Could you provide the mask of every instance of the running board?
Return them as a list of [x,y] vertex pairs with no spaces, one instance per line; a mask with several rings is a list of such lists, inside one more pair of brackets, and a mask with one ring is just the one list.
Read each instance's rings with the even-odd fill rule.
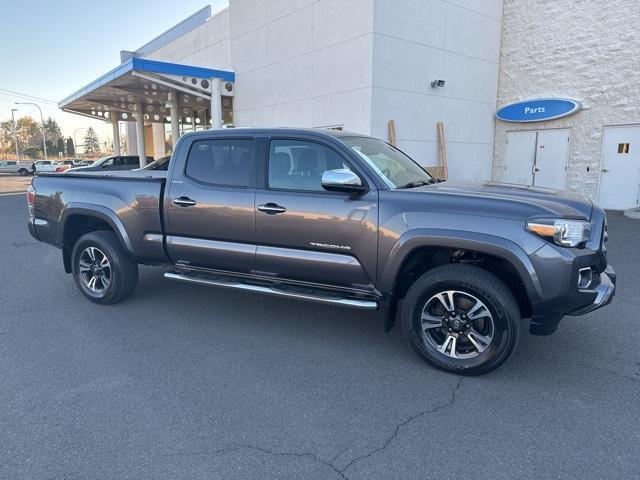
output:
[[234,289],[277,296],[297,299],[352,308],[371,310],[376,310],[379,304],[374,300],[352,298],[335,296],[324,296],[319,294],[295,292],[264,286],[224,280],[215,280],[207,278],[198,277],[194,277],[177,273],[167,272],[163,276],[168,279],[203,285]]

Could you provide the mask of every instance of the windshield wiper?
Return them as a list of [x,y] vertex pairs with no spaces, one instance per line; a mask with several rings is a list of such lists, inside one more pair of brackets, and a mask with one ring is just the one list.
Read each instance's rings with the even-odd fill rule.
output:
[[416,180],[418,181],[414,181],[395,187],[398,189],[404,189],[417,187],[427,185],[431,182],[429,182],[421,180]]

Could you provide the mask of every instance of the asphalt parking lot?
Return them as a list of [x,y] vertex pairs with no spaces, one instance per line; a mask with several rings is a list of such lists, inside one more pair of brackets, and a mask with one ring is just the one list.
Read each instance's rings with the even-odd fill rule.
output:
[[159,268],[142,268],[139,286],[130,300],[115,306],[94,306],[79,295],[71,277],[64,274],[59,250],[34,241],[26,231],[26,203],[23,196],[0,196],[0,478],[155,478],[261,479],[590,478],[640,478],[640,286],[634,280],[640,267],[640,222],[610,214],[610,260],[619,275],[618,294],[611,306],[583,317],[565,319],[556,334],[548,338],[524,335],[514,356],[497,371],[483,377],[461,378],[429,368],[404,344],[399,328],[385,335],[379,315],[164,281]]

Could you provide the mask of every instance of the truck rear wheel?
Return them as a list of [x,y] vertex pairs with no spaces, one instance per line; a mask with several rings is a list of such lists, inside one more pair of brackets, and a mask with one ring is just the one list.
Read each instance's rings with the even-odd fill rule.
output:
[[135,289],[138,278],[138,265],[126,252],[115,234],[110,231],[97,231],[86,234],[79,239],[74,246],[72,254],[72,273],[77,286],[84,295],[93,302],[104,304],[110,304],[117,303],[127,298]]
[[25,168],[20,168],[18,172],[20,176],[25,176],[29,173],[27,169]]
[[424,360],[440,369],[457,374],[477,375],[490,372],[498,367],[510,356],[517,344],[520,333],[520,311],[516,300],[509,288],[496,276],[476,266],[465,264],[449,264],[437,267],[423,274],[410,288],[403,302],[402,313],[402,322],[405,335],[412,346]]

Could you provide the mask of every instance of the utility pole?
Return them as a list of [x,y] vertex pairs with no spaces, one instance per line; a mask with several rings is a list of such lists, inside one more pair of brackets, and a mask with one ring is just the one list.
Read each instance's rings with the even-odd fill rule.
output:
[[41,126],[43,138],[43,146],[44,160],[48,160],[47,156],[46,143],[46,137],[44,125],[44,121],[43,117],[42,110],[38,104],[30,102],[15,102],[16,105],[32,105],[38,108],[40,114],[41,120]]
[[17,143],[16,125],[14,116],[14,112],[18,110],[14,108],[15,109],[11,109],[12,123],[13,136],[16,152],[16,161],[18,162],[20,161],[19,154],[18,141]]

